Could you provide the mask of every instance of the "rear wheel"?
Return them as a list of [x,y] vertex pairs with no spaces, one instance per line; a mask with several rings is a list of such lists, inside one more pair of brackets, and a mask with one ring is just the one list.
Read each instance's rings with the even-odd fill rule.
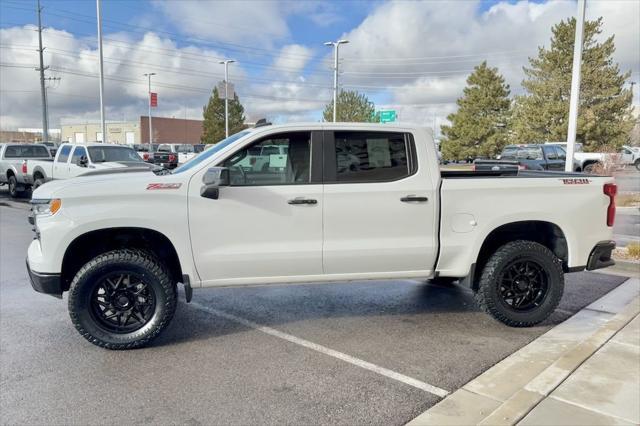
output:
[[13,198],[18,198],[22,193],[23,192],[18,190],[18,183],[16,178],[13,174],[8,177],[8,187],[9,195]]
[[640,159],[639,159],[637,160],[636,160],[634,164],[636,168],[636,169],[640,171]]
[[490,257],[483,270],[476,295],[476,300],[481,309],[493,316],[497,320],[514,327],[526,327],[535,325],[547,319],[558,305],[562,297],[564,286],[564,278],[561,262],[548,248],[536,242],[520,240],[505,244],[501,247]]
[[109,349],[130,349],[145,346],[158,335],[170,323],[176,308],[176,284],[171,281],[169,273],[156,258],[146,252],[135,250],[115,250],[98,256],[83,266],[72,281],[69,292],[69,312],[74,325],[81,335],[94,344]]

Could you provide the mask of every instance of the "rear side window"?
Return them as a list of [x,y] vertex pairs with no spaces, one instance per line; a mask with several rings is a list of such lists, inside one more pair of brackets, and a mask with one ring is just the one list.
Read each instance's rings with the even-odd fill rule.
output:
[[410,175],[410,158],[408,146],[403,133],[343,131],[334,133],[335,142],[336,182],[375,182],[396,180]]
[[71,150],[71,146],[69,145],[64,145],[60,150],[56,162],[67,162]]
[[4,157],[7,158],[36,158],[49,157],[49,152],[47,148],[43,146],[37,145],[9,145],[6,149]]

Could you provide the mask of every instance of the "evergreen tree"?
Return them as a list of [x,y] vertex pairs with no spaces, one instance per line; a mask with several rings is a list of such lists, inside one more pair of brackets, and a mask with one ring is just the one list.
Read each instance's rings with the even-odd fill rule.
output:
[[479,156],[493,156],[499,153],[506,142],[510,108],[509,87],[496,68],[489,68],[485,61],[475,67],[473,72],[467,79],[467,85],[463,92],[463,96],[457,100],[458,110],[447,117],[451,125],[442,126],[441,130],[444,137],[441,143],[442,154],[445,159],[456,160]]
[[[338,95],[337,110],[337,116],[336,121],[341,122],[375,122],[380,121],[375,113],[375,105],[366,96],[355,91],[350,91],[340,90]],[[333,121],[333,100],[326,105],[323,114],[323,120],[329,122]]]
[[[220,98],[217,87],[214,87],[213,92],[209,100],[207,105],[203,107],[203,115],[204,119],[203,128],[203,134],[201,138],[202,143],[209,144],[214,144],[225,138],[225,103],[224,99]],[[229,100],[229,135],[233,134],[245,128],[244,121],[245,121],[244,108],[240,102],[237,94],[234,94],[234,98]]]
[[[633,123],[630,116],[632,98],[631,89],[624,89],[625,81],[630,77],[630,72],[621,73],[618,64],[613,62],[612,55],[615,50],[614,35],[599,43],[598,38],[602,31],[602,17],[594,21],[585,21],[578,123],[576,139],[583,144],[587,150],[596,150],[606,148],[615,149],[627,141]],[[549,49],[539,47],[537,58],[529,58],[530,68],[524,67],[526,78],[522,84],[527,93],[517,98],[514,112],[513,129],[515,141],[523,143],[554,141],[566,141],[567,133],[575,30],[575,18],[562,21],[552,28],[551,44]]]

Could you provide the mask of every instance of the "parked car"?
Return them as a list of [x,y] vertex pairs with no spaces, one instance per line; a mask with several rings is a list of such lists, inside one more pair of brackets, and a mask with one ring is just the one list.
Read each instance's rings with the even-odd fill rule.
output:
[[[575,143],[574,150],[574,161],[577,167],[576,171],[582,171],[586,173],[592,173],[605,164],[609,160],[608,157],[611,154],[592,152],[584,152],[582,143]],[[567,142],[546,142],[545,145],[553,145],[562,147],[566,151]]]
[[58,143],[49,141],[50,142],[43,142],[40,144],[46,145],[49,150],[52,157],[55,156],[56,153],[59,145]]
[[177,155],[177,163],[178,165],[186,163],[188,161],[196,155],[193,145],[189,144],[160,144],[156,152],[161,152],[172,153]]
[[[524,144],[522,145],[509,145],[504,148],[497,160],[484,160],[478,159],[474,161],[474,170],[478,171],[497,170],[539,170],[564,171],[566,160],[566,153],[561,146],[537,144]],[[574,171],[579,171],[580,167],[578,163],[574,161]]]
[[65,143],[61,145],[54,159],[34,160],[27,160],[25,166],[27,174],[33,176],[33,185],[35,189],[46,182],[53,180],[67,179],[85,174],[90,171],[97,170],[130,167],[140,167],[150,171],[155,167],[144,162],[132,148],[122,145],[98,143],[80,144]]
[[197,155],[198,154],[204,151],[206,147],[206,145],[204,144],[195,144],[194,146],[193,144],[194,151]]
[[51,155],[47,146],[43,144],[17,144],[9,143],[7,144],[0,144],[0,185],[8,185],[9,193],[11,197],[18,197],[24,192],[30,189],[34,182],[32,174],[27,173],[25,160],[30,159],[50,159]]
[[[65,182],[53,182],[36,189],[32,197],[35,238],[28,248],[27,267],[34,290],[60,297],[67,291],[70,317],[80,334],[92,343],[110,349],[127,349],[143,346],[159,335],[172,319],[177,304],[177,283],[184,285],[187,303],[194,289],[205,287],[371,279],[433,279],[447,281],[459,278],[471,288],[480,307],[502,323],[517,327],[533,326],[546,319],[558,305],[563,293],[564,273],[603,268],[612,265],[612,227],[615,216],[615,179],[560,172],[513,171],[501,172],[440,171],[430,131],[422,128],[361,123],[313,123],[266,126],[244,130],[222,141],[169,174],[160,176],[144,171],[126,174],[106,171]],[[267,167],[249,170],[241,165],[254,152],[275,144],[288,147],[284,169],[278,159]],[[349,151],[358,161],[353,167],[337,170],[337,147]]]
[[622,165],[634,165],[638,171],[640,168],[640,147],[623,146],[620,152],[620,161]]

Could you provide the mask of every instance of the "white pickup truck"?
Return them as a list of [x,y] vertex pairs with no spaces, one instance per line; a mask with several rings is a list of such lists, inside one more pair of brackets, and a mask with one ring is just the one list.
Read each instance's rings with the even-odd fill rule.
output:
[[[28,248],[27,267],[34,290],[60,297],[67,290],[70,318],[80,334],[94,344],[111,349],[142,347],[159,334],[172,319],[177,304],[177,284],[184,285],[187,302],[192,298],[192,289],[201,287],[358,280],[432,279],[447,283],[457,279],[474,290],[479,306],[503,323],[516,327],[531,326],[545,320],[557,306],[563,293],[564,273],[612,266],[611,256],[616,187],[613,178],[561,172],[440,172],[430,131],[418,127],[338,123],[260,126],[232,135],[169,174],[159,176],[149,172],[123,173],[96,171],[76,179],[49,183],[34,191],[32,222],[36,237]],[[277,155],[273,166],[249,169],[238,165],[260,146],[286,146],[285,168]]]
[[156,167],[144,162],[133,148],[123,145],[97,143],[77,144],[65,143],[59,147],[54,158],[42,160],[26,160],[26,174],[33,177],[33,187],[36,188],[51,180],[67,179],[85,174],[94,170],[98,170],[131,167],[139,167],[149,169]]

